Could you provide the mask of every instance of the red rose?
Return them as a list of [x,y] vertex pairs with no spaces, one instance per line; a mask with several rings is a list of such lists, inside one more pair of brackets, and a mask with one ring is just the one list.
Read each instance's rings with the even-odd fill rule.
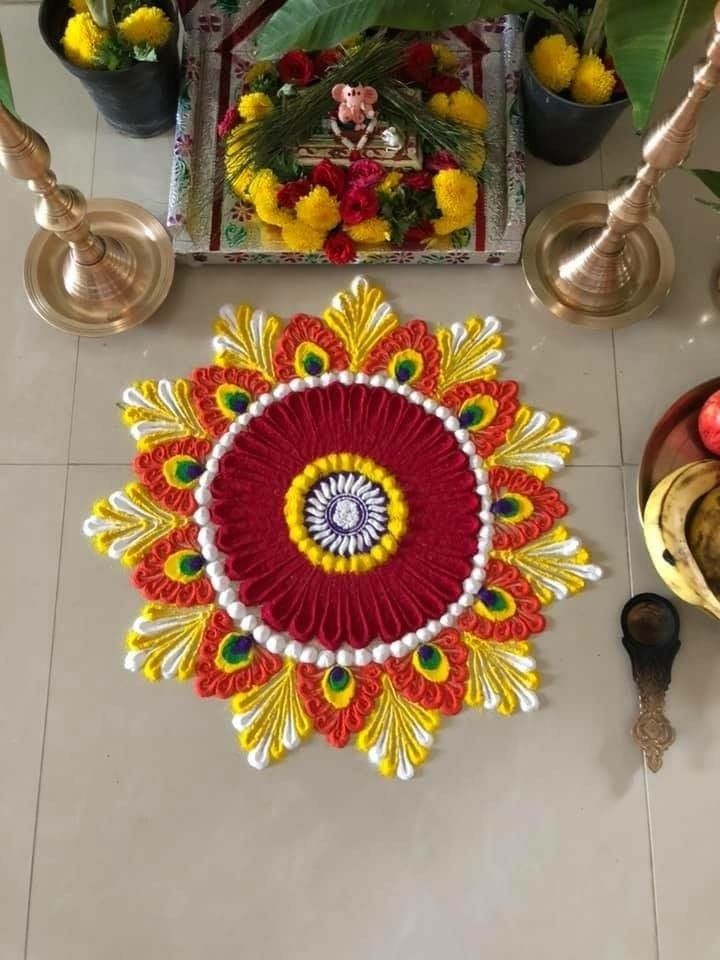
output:
[[433,154],[425,158],[424,165],[425,169],[434,173],[446,169],[459,169],[460,165],[450,152],[446,151],[438,151]]
[[403,238],[403,247],[412,248],[420,248],[424,246],[424,241],[430,238],[433,234],[433,228],[431,222],[426,220],[417,223],[406,231]]
[[302,178],[297,180],[288,182],[283,184],[278,191],[277,198],[278,207],[293,208],[299,199],[307,195],[312,188],[313,184],[306,178]]
[[362,187],[352,184],[341,200],[340,209],[343,222],[349,225],[354,225],[373,217],[378,213],[379,203],[377,195],[373,189],[368,187]]
[[234,106],[227,109],[221,121],[218,125],[218,136],[222,139],[228,136],[231,131],[240,123],[240,117],[236,108]]
[[426,190],[432,188],[433,175],[430,171],[425,170],[421,171],[413,171],[405,173],[403,177],[402,184],[412,190]]
[[405,78],[420,84],[426,83],[430,78],[435,62],[431,44],[424,42],[418,42],[409,46],[406,50],[402,69],[402,73]]
[[432,94],[439,93],[450,94],[460,89],[462,85],[458,78],[453,76],[449,76],[444,74],[436,74],[428,79],[425,84],[426,89]]
[[316,54],[314,58],[314,67],[315,75],[319,78],[323,77],[331,67],[332,67],[340,60],[340,52],[334,49],[327,49]]
[[342,167],[334,165],[330,160],[324,159],[311,170],[310,177],[312,184],[326,187],[330,193],[337,197],[341,197],[344,192],[346,184],[346,172]]
[[311,58],[301,50],[293,50],[285,54],[277,63],[278,73],[283,84],[287,83],[302,87],[307,86],[313,78],[315,69]]
[[325,254],[330,262],[334,264],[345,264],[354,260],[356,255],[356,247],[352,240],[347,234],[342,231],[337,231],[328,235],[325,241],[324,248]]
[[351,163],[348,170],[348,177],[351,186],[364,187],[371,187],[381,182],[385,176],[385,170],[382,165],[375,161],[366,159],[358,159]]

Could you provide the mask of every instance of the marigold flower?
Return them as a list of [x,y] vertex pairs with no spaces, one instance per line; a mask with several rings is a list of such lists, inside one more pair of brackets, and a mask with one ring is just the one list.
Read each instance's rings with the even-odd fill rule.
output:
[[428,100],[427,105],[431,111],[440,117],[448,117],[450,106],[450,100],[448,95],[444,93],[436,93]]
[[326,233],[338,225],[341,219],[339,201],[323,186],[315,186],[309,193],[297,202],[295,208],[298,219],[311,226]]
[[346,227],[346,231],[354,241],[359,243],[372,244],[381,243],[388,240],[390,235],[390,227],[388,221],[382,218],[374,217],[357,224]]
[[89,13],[85,12],[72,16],[68,21],[62,40],[63,51],[67,59],[76,66],[86,68],[92,68],[97,66],[97,56],[101,45],[108,36],[107,32],[96,25]]
[[560,92],[570,86],[580,58],[577,47],[570,43],[560,34],[553,34],[540,39],[529,56],[529,62],[537,78],[545,87],[554,92]]
[[572,99],[579,103],[597,105],[608,102],[613,93],[616,82],[615,72],[606,68],[601,59],[594,52],[581,57],[570,88]]
[[149,7],[143,6],[134,11],[118,23],[118,31],[124,40],[131,45],[148,45],[155,48],[159,48],[165,45],[169,39],[172,32],[172,23],[163,10],[158,7]]
[[439,172],[433,177],[433,185],[438,206],[445,217],[454,218],[471,216],[477,201],[478,189],[476,180],[463,170],[447,169]]
[[378,186],[378,191],[386,193],[392,193],[397,189],[403,178],[403,173],[399,171],[390,171],[384,178]]
[[262,119],[270,113],[273,109],[273,102],[267,94],[260,92],[251,92],[240,97],[237,109],[241,117],[247,121],[254,121]]
[[444,216],[433,221],[432,222],[434,233],[439,236],[446,236],[460,229],[468,227],[472,222],[474,212],[470,211],[463,216],[453,217]]
[[439,70],[446,73],[452,73],[458,68],[458,57],[449,47],[441,43],[436,43],[432,45],[432,51],[434,55],[436,64]]
[[451,118],[470,127],[475,130],[482,132],[487,127],[488,119],[487,107],[482,99],[466,87],[449,94],[448,114]]
[[234,194],[246,203],[251,199],[248,192],[249,187],[258,172],[248,167],[243,172],[233,179],[231,186]]
[[245,84],[250,85],[255,80],[269,72],[273,66],[272,62],[266,60],[264,61],[259,61],[251,65],[245,74],[243,78]]
[[292,220],[282,227],[282,238],[291,252],[307,253],[319,251],[323,246],[326,234],[299,220]]

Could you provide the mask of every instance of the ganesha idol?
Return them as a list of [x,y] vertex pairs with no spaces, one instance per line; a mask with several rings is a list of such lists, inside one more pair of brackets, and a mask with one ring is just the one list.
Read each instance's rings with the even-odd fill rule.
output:
[[333,100],[339,104],[335,115],[331,117],[332,132],[347,146],[361,151],[374,131],[377,123],[377,114],[374,105],[379,97],[374,87],[361,84],[354,85],[338,83],[332,89]]

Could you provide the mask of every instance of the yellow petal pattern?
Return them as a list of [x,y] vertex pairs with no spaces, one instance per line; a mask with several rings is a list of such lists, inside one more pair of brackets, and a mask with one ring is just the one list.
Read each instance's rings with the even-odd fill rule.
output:
[[474,316],[468,318],[464,324],[455,323],[449,328],[438,328],[436,333],[441,355],[441,369],[436,394],[440,396],[451,388],[465,382],[480,379],[488,380],[496,378],[497,372],[496,364],[502,361],[504,355],[502,351],[503,340],[499,334],[500,323],[494,316],[484,319]]
[[551,472],[561,469],[570,453],[572,444],[577,440],[578,434],[574,428],[564,426],[561,418],[539,411],[534,411],[525,405],[518,409],[514,423],[509,432],[505,443],[494,452],[486,461],[488,466],[502,466],[510,468],[520,468],[532,473],[541,479],[545,479]]
[[356,277],[352,282],[350,292],[342,292],[335,296],[330,307],[326,309],[323,316],[327,325],[342,340],[348,351],[350,358],[350,370],[357,372],[373,347],[380,339],[397,326],[398,318],[383,298],[383,291],[379,288],[370,286],[364,277]]
[[370,762],[377,766],[380,773],[385,776],[395,776],[406,781],[414,776],[415,769],[426,760],[433,741],[432,733],[439,727],[439,711],[429,711],[405,699],[397,693],[388,675],[384,674],[382,678],[382,691],[376,705],[365,726],[358,735],[356,743],[360,750],[367,753]]
[[141,671],[145,678],[150,681],[174,678],[182,682],[194,675],[195,660],[207,623],[216,608],[212,605],[186,608],[180,608],[160,603],[150,603],[145,606],[126,638],[127,654],[125,660],[125,668],[133,672]]
[[588,552],[577,538],[571,536],[563,526],[558,525],[540,538],[516,550],[495,551],[492,555],[514,566],[527,578],[540,601],[546,605],[554,599],[564,599],[581,591],[587,581],[598,581],[602,575],[601,568],[591,563]]
[[175,381],[163,380],[134,382],[123,394],[124,409],[121,417],[137,442],[139,450],[145,451],[162,442],[194,436],[201,437],[206,435],[197,418],[192,403],[191,386],[188,381],[181,379]]
[[244,304],[236,307],[226,306],[222,308],[214,326],[213,347],[215,351],[215,362],[222,366],[234,366],[257,371],[271,383],[275,380],[272,361],[274,344],[284,326],[278,317],[260,310],[254,310],[248,305]]
[[83,532],[91,539],[98,552],[106,553],[113,559],[118,559],[128,566],[134,566],[146,551],[159,539],[173,530],[186,524],[187,518],[167,511],[152,500],[145,487],[133,481],[122,490],[112,493],[108,498],[95,502],[91,516],[84,521]]
[[271,762],[281,759],[287,751],[297,748],[312,731],[312,725],[302,706],[297,690],[294,660],[287,660],[281,670],[265,684],[246,693],[239,694],[232,700],[233,724],[238,732],[238,742],[247,753],[249,762],[255,769],[263,769]]
[[487,641],[469,632],[463,632],[462,637],[468,651],[468,682],[465,700],[466,705],[497,712],[502,715],[510,715],[520,708],[524,713],[535,709],[540,705],[535,691],[539,685],[539,676],[535,669],[535,660],[530,656],[531,648],[530,643],[510,641],[501,643]]

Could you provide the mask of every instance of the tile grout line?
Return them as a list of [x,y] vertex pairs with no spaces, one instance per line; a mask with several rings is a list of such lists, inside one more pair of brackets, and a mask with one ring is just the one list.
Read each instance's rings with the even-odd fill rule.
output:
[[23,958],[27,960],[29,944],[31,910],[39,820],[40,804],[49,711],[50,693],[54,652],[63,553],[65,538],[65,521],[67,508],[70,468],[70,454],[79,362],[80,337],[76,337],[76,347],[70,415],[70,425],[67,444],[63,501],[60,519],[60,535],[56,573],[55,597],[51,630],[51,637],[47,671],[46,690],[37,784],[34,822],[29,874]]
[[615,390],[618,430],[620,464],[625,465],[624,455],[623,434],[621,418],[621,413],[619,384],[617,364],[617,357],[615,335],[615,330],[610,330],[611,336]]
[[[656,960],[660,960],[659,916],[655,861],[655,857],[649,782],[647,767],[643,759],[643,770],[644,788],[648,835],[648,846],[650,861],[651,883],[655,940],[655,950]],[[626,562],[631,595],[635,593],[630,544],[630,522],[626,478],[626,468],[624,465],[621,469],[621,478],[623,490],[623,499],[625,510]]]

